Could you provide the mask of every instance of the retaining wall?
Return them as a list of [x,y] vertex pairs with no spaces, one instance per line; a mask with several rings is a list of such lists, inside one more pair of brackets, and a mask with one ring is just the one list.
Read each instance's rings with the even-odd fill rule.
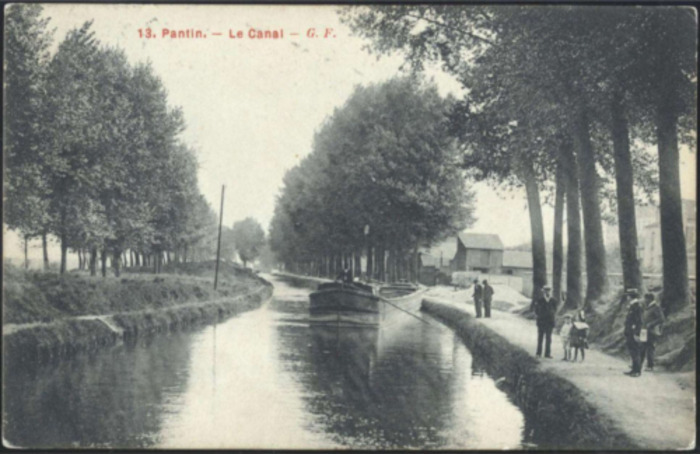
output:
[[507,339],[480,323],[472,316],[460,310],[438,302],[424,299],[420,308],[450,327],[458,334],[475,357],[480,359],[489,375],[498,381],[501,387],[525,415],[525,441],[536,445],[541,449],[640,449],[637,445],[608,418],[600,413],[585,398],[582,392],[569,381],[555,374],[539,369],[537,360],[521,348],[510,343]]
[[272,295],[272,285],[261,280],[262,284],[258,289],[248,294],[206,302],[176,306],[164,309],[131,312],[109,315],[66,319],[46,324],[41,324],[3,334],[3,355],[6,363],[24,362],[59,358],[80,352],[92,351],[124,341],[129,341],[138,337],[179,330],[201,324],[216,322],[231,316],[257,308]]

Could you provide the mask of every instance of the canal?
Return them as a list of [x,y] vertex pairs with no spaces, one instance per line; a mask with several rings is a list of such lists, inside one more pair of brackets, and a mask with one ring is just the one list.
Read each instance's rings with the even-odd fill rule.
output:
[[381,329],[313,327],[308,324],[308,290],[273,278],[274,297],[260,309],[212,325],[123,345],[54,363],[4,369],[3,435],[7,444],[24,447],[207,448],[334,448],[383,449],[399,448],[514,449],[522,447],[524,418],[453,332],[423,314],[423,321],[404,314],[404,320]]

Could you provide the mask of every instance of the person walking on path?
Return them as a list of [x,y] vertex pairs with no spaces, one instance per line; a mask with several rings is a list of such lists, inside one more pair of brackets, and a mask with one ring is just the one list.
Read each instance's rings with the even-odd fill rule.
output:
[[488,284],[487,280],[483,280],[483,296],[484,306],[485,318],[491,318],[491,305],[493,296],[495,292],[493,288]]
[[624,333],[627,345],[632,361],[632,366],[631,370],[624,373],[632,377],[639,377],[641,374],[641,346],[640,337],[642,326],[642,309],[638,297],[638,293],[636,289],[627,289],[627,295],[630,300],[629,307],[624,326]]
[[643,364],[646,356],[647,362],[647,371],[653,371],[654,367],[654,362],[655,344],[662,333],[662,326],[665,321],[665,317],[653,293],[647,293],[645,296],[645,307],[643,315],[643,322],[647,332],[647,340],[642,346],[642,350],[640,356],[640,369]]
[[482,316],[483,287],[479,283],[478,279],[474,279],[474,291],[473,296],[475,307],[476,314],[476,318],[481,318]]
[[551,287],[545,285],[542,289],[543,295],[532,302],[530,309],[535,311],[537,319],[537,330],[538,332],[536,356],[541,358],[542,352],[542,344],[544,339],[545,345],[545,358],[552,358],[551,353],[551,341],[552,333],[555,323],[555,316],[558,304],[557,300],[551,296]]

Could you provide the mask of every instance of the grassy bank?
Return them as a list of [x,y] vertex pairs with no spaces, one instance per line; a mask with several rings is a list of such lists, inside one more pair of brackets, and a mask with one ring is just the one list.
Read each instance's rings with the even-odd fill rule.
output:
[[[91,277],[87,274],[74,272],[62,276],[56,273],[24,270],[10,266],[5,266],[3,282],[3,323],[16,323],[50,322],[68,317],[111,314],[151,309],[162,309],[189,302],[205,301],[228,297],[252,291],[264,282],[248,271],[229,264],[222,264],[220,283],[217,291],[212,290],[213,262],[185,264],[178,267],[172,266],[162,275],[124,273],[121,278],[109,277]],[[207,276],[209,280],[190,277]]]
[[475,357],[482,359],[487,373],[500,381],[503,390],[508,394],[525,415],[526,422],[525,433],[526,441],[534,443],[543,449],[632,449],[636,447],[632,441],[586,400],[582,392],[569,381],[550,372],[539,370],[537,361],[526,352],[489,328],[477,322],[471,315],[449,306],[424,300],[421,309],[435,317],[456,331]]
[[14,360],[30,360],[59,357],[81,351],[88,351],[138,336],[181,329],[197,324],[213,322],[257,307],[273,293],[271,285],[254,274],[230,264],[222,265],[218,290],[214,291],[211,280],[198,278],[197,274],[206,275],[212,264],[187,264],[183,269],[170,269],[184,274],[163,274],[156,276],[144,274],[125,274],[121,279],[93,277],[80,273],[72,273],[62,276],[56,274],[22,270],[7,267],[4,279],[4,328],[3,337],[4,353]]

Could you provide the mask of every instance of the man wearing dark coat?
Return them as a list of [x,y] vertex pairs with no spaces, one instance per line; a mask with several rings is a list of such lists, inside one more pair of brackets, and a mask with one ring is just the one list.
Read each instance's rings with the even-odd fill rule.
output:
[[642,327],[642,309],[638,297],[637,289],[627,289],[627,293],[629,300],[629,307],[624,326],[624,333],[627,345],[632,361],[632,369],[624,374],[634,377],[639,377],[641,374],[641,348],[640,335]]
[[476,314],[476,318],[481,318],[482,316],[483,289],[479,283],[478,279],[474,279],[474,290],[473,297],[475,306]]
[[486,319],[491,317],[491,304],[494,293],[494,289],[488,284],[487,280],[483,280],[483,298],[485,315]]
[[535,312],[537,319],[537,325],[538,335],[536,356],[541,358],[542,352],[542,344],[544,339],[545,345],[545,358],[552,358],[551,353],[551,339],[552,333],[555,323],[555,317],[558,304],[557,300],[551,296],[551,287],[545,285],[542,289],[544,295],[532,301],[531,308]]

